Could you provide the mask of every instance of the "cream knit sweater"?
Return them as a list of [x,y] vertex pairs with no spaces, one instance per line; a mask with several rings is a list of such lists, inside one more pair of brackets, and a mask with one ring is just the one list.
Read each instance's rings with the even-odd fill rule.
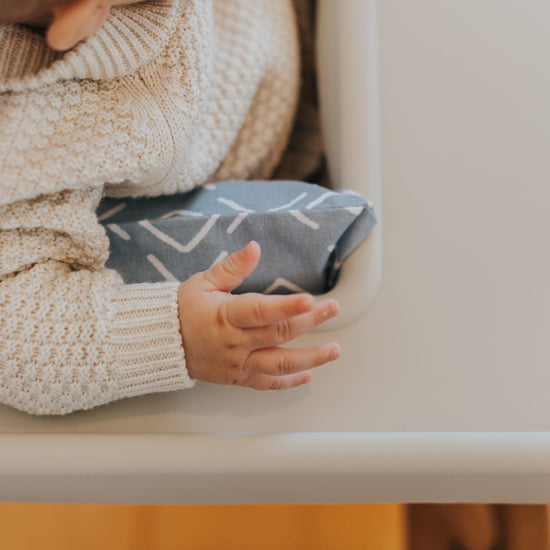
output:
[[177,283],[124,285],[117,273],[103,268],[108,255],[108,240],[94,213],[102,195],[155,195],[182,192],[211,180],[268,177],[280,157],[291,127],[298,89],[298,46],[291,0],[153,0],[114,9],[103,29],[68,53],[61,54],[48,50],[41,36],[21,26],[0,26],[0,402],[34,414],[64,414],[136,395],[189,388],[194,384],[186,370],[177,311]]

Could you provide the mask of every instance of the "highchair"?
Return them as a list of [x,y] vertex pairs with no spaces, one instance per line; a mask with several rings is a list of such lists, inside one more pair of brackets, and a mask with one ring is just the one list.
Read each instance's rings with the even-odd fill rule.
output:
[[[550,83],[548,65],[550,12],[546,0],[469,0],[459,3],[389,0],[319,0],[318,62],[322,120],[330,174],[335,185],[358,191],[373,201],[380,222],[346,264],[333,295],[340,301],[342,314],[317,332],[301,338],[298,345],[312,345],[328,338],[341,343],[343,354],[336,364],[317,370],[311,384],[288,392],[257,393],[246,389],[200,384],[193,390],[135,398],[62,418],[38,418],[0,407],[0,501],[164,504],[392,502],[544,502],[550,500],[550,366],[549,218]],[[380,72],[383,76],[384,103],[382,116]]]

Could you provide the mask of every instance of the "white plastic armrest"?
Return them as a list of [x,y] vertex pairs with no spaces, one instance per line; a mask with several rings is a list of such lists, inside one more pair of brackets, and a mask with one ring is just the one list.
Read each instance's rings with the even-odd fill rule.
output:
[[365,313],[372,303],[380,285],[382,270],[381,112],[380,89],[378,0],[320,0],[318,9],[317,54],[319,89],[323,135],[331,180],[336,188],[344,188],[356,191],[373,202],[379,222],[367,238],[344,264],[336,288],[325,296],[338,299],[341,306],[341,315],[321,325],[318,330],[335,330],[353,322]]

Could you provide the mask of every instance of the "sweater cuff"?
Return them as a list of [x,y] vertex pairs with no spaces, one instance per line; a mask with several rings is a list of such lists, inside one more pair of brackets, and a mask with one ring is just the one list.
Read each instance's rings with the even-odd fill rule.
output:
[[179,283],[158,283],[154,284],[136,284],[123,286],[113,300],[115,313],[110,333],[112,356],[114,360],[114,375],[117,383],[116,399],[152,393],[172,391],[194,387],[195,381],[189,377],[185,364],[184,352],[179,324],[177,299]]

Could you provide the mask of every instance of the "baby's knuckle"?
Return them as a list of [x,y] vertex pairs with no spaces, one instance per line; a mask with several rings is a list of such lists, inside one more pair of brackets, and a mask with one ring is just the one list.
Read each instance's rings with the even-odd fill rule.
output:
[[242,385],[242,377],[240,373],[235,369],[229,369],[226,373],[226,379],[225,384],[228,385],[238,386]]
[[249,375],[247,366],[245,360],[244,362],[241,355],[236,348],[227,352],[224,366],[226,380],[226,384],[235,385],[243,385]]
[[240,357],[234,352],[233,351],[229,353],[229,357],[227,358],[226,363],[227,369],[231,372],[235,373],[239,372],[239,374],[242,370],[242,362],[240,361]]
[[239,272],[238,266],[233,256],[230,256],[222,262],[218,264],[219,269],[223,271],[227,275],[232,276]]
[[285,355],[283,355],[279,358],[277,370],[279,374],[284,375],[290,374],[294,372],[294,362]]
[[263,325],[265,317],[264,313],[264,309],[260,301],[261,300],[255,300],[252,305],[252,311],[251,311],[254,322],[258,325]]
[[275,379],[275,380],[269,382],[266,388],[269,391],[276,391],[284,389],[285,387],[284,381],[282,380]]
[[277,323],[276,328],[276,333],[278,341],[282,343],[289,341],[292,337],[292,330],[291,325],[289,320],[284,320]]

